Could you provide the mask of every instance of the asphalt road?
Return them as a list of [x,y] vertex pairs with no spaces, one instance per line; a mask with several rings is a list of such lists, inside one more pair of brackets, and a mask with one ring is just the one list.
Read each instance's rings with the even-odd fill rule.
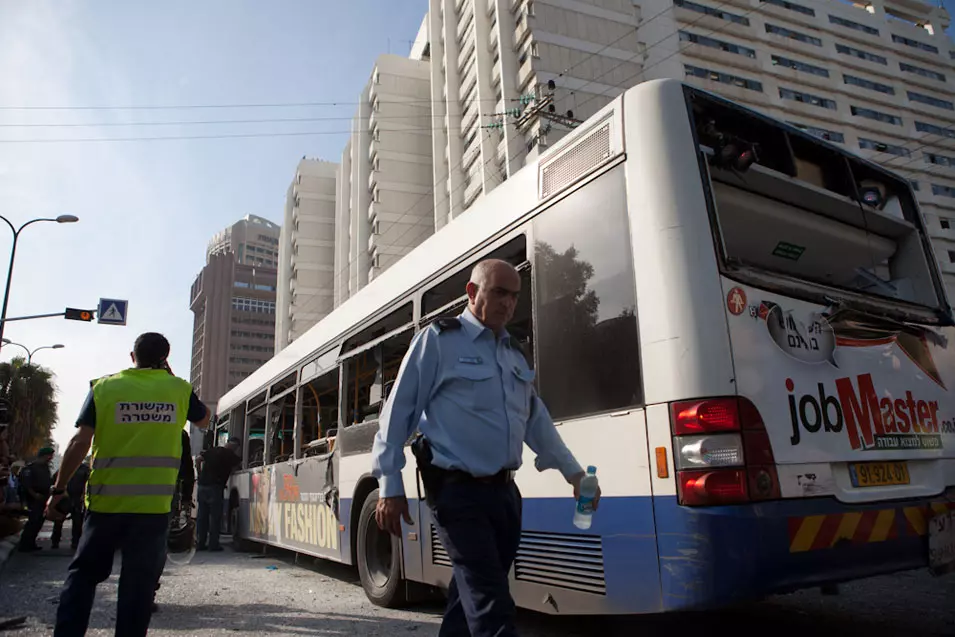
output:
[[[353,569],[306,558],[279,550],[263,555],[226,551],[218,554],[200,553],[187,566],[168,566],[158,598],[162,610],[153,619],[150,635],[196,635],[202,637],[239,634],[278,635],[390,636],[407,634],[436,635],[442,609],[439,601],[400,611],[380,609],[367,602]],[[823,596],[817,591],[806,591],[722,611],[647,618],[555,618],[522,611],[519,624],[521,637],[658,636],[689,634],[836,636],[859,635],[874,637],[955,635],[955,575],[940,579],[918,572],[870,579],[843,586],[839,596]],[[0,619],[26,615],[26,624],[4,635],[50,635],[59,591],[70,558],[68,549],[50,550],[47,541],[45,550],[36,554],[15,554],[0,574]],[[118,564],[113,577],[101,586],[91,620],[89,635],[113,635],[118,570]]]

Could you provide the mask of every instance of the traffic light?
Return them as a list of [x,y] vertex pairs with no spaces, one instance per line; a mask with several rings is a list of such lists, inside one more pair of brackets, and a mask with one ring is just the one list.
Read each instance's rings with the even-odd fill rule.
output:
[[94,317],[93,311],[70,308],[66,308],[64,315],[66,319],[88,322],[92,321]]

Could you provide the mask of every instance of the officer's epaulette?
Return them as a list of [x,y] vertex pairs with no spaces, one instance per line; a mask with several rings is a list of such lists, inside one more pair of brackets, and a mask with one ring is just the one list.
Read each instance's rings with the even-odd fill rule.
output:
[[440,334],[446,330],[456,330],[461,328],[460,320],[456,318],[439,318],[432,323]]

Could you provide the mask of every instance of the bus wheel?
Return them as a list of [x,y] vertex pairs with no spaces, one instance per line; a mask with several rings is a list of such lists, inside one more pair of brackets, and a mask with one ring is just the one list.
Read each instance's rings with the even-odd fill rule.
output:
[[379,528],[375,519],[375,511],[379,493],[377,488],[367,496],[360,512],[357,537],[357,561],[361,583],[369,600],[376,605],[389,608],[398,608],[407,603],[406,588],[401,576],[401,559],[400,540]]

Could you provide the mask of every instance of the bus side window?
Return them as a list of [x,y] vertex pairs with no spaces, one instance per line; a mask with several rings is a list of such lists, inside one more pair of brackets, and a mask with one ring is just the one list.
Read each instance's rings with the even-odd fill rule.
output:
[[402,360],[407,351],[414,333],[409,329],[393,336],[375,347],[349,359],[345,365],[348,375],[347,388],[345,398],[347,408],[345,426],[377,420],[384,403],[385,385],[395,380]]
[[330,432],[338,428],[339,382],[338,368],[314,379],[303,385],[301,389],[302,411],[302,431],[301,438],[302,452],[304,456],[321,454],[328,451],[327,438]]

